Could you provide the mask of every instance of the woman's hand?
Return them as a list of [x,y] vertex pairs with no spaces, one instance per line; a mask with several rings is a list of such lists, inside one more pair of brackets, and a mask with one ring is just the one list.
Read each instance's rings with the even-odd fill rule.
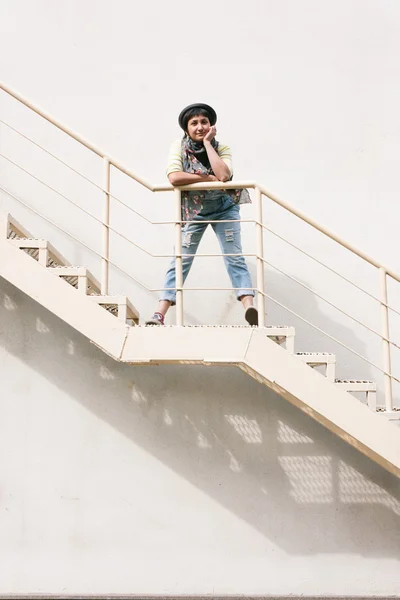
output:
[[216,128],[215,126],[211,126],[209,130],[203,139],[203,143],[207,142],[211,142],[214,138],[216,134]]

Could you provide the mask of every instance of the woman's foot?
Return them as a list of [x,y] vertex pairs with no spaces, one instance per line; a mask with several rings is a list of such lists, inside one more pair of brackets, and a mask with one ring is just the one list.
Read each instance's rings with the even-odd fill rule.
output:
[[258,326],[258,311],[255,307],[251,305],[246,309],[245,314],[245,318],[249,325],[254,326]]
[[164,324],[164,316],[163,314],[159,312],[155,312],[151,318],[152,319],[147,320],[145,323],[146,326],[150,325],[163,326]]

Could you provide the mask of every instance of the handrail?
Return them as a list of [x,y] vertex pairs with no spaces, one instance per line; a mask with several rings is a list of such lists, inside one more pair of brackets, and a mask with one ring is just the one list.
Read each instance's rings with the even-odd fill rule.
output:
[[[255,258],[259,261],[270,266],[290,279],[308,291],[312,292],[316,297],[322,300],[339,312],[371,332],[398,349],[400,349],[400,346],[393,341],[378,332],[347,312],[335,305],[322,295],[316,292],[296,278],[290,275],[272,263],[261,256],[261,253],[242,253],[242,257],[250,257]],[[109,230],[116,234],[129,243],[152,258],[173,258],[176,254],[155,254],[128,238],[117,230],[109,225]],[[96,217],[74,202],[21,167],[13,161],[9,161],[18,167],[38,181],[56,193],[99,223],[103,224],[102,220]],[[196,257],[216,257],[237,256],[235,253],[196,253]],[[115,265],[104,256],[82,242],[61,228],[62,232],[67,234],[93,252],[111,264]],[[0,190],[12,197],[20,203],[31,210],[26,203],[23,202],[0,185]],[[239,222],[230,220],[210,221],[204,220],[204,224],[214,223]],[[49,221],[53,226],[58,227],[55,223],[34,210],[34,213]],[[250,220],[260,227],[265,227],[261,222]],[[161,291],[161,289],[156,290],[145,286],[148,291]],[[398,314],[400,314],[387,304],[384,305]],[[375,300],[383,304],[378,298],[370,296]],[[9,160],[6,156],[0,153],[0,156]],[[203,288],[209,290],[214,288]],[[365,290],[360,289],[366,294]],[[260,286],[262,290],[264,286]],[[170,222],[171,224],[176,222]]]
[[[43,215],[0,186],[0,190],[9,195],[35,214],[41,217],[46,221],[89,250],[119,270],[125,275],[139,285],[148,292],[152,292],[169,290],[175,288],[149,288],[126,271],[116,263],[111,260],[89,246],[61,227],[53,221]],[[267,298],[317,331],[321,333],[373,367],[386,376],[400,384],[400,379],[399,379],[389,372],[383,369],[336,338],[312,323],[294,311],[271,296],[260,290],[256,290],[265,298]],[[187,291],[230,291],[237,288],[214,287],[208,288],[186,287]],[[383,337],[384,340],[397,347],[397,344]]]
[[152,191],[153,191],[153,186],[144,179],[136,174],[129,168],[124,166],[122,162],[112,158],[103,150],[79,134],[63,124],[63,123],[35,104],[29,101],[29,100],[6,84],[0,80],[0,88],[43,118],[96,154],[102,158],[107,158],[111,164],[142,185]]
[[[348,349],[384,373],[386,410],[390,412],[393,407],[392,400],[392,380],[399,381],[391,372],[390,345],[398,347],[389,337],[388,303],[387,292],[387,276],[400,283],[400,275],[342,238],[262,186],[253,181],[203,182],[182,186],[173,186],[168,184],[154,185],[138,175],[120,161],[111,157],[97,146],[53,117],[48,113],[8,86],[0,81],[0,89],[5,92],[94,153],[103,159],[103,185],[99,186],[74,169],[70,168],[103,192],[103,218],[99,219],[50,186],[48,187],[98,221],[102,224],[102,254],[98,253],[79,240],[77,241],[100,256],[102,260],[101,294],[108,295],[109,264],[115,266],[149,291],[148,288],[109,259],[109,234],[113,231],[137,247],[143,249],[110,226],[110,199],[114,198],[129,208],[125,203],[112,195],[110,187],[111,165],[144,187],[153,192],[175,192],[175,220],[170,222],[175,225],[175,239],[176,281],[174,289],[176,290],[176,311],[177,325],[183,325],[183,313],[182,244],[181,195],[183,191],[196,190],[217,190],[249,188],[255,190],[255,200],[256,218],[251,221],[255,223],[257,251],[255,255],[257,263],[257,283],[255,289],[258,293],[257,301],[260,327],[264,327],[265,299],[281,304],[264,292],[264,264],[271,264],[264,259],[263,240],[263,231],[268,229],[263,223],[263,195],[278,205],[374,267],[379,270],[380,298],[373,298],[381,304],[382,333],[379,334],[350,315],[348,316],[374,333],[380,336],[383,347],[383,369],[374,364],[349,348]],[[4,155],[0,155],[18,167],[23,168]],[[345,314],[342,310],[317,294],[322,299]],[[56,224],[52,223],[62,231],[77,239]],[[42,183],[37,177],[23,169],[27,173]],[[34,210],[32,211],[46,219],[43,215]],[[19,134],[13,127],[0,120]],[[30,140],[40,148],[48,152],[38,144]],[[151,222],[135,210],[139,216]],[[29,206],[17,199],[31,210]],[[289,308],[282,306],[294,314]],[[325,331],[319,330],[329,337]],[[342,346],[348,347],[337,340]]]
[[[252,219],[241,219],[240,223],[247,223],[251,222],[261,226],[264,230],[268,231],[278,238],[341,278],[348,283],[374,300],[386,306],[395,314],[400,315],[400,312],[381,300],[334,269],[280,235],[269,227],[259,221]],[[38,143],[0,118],[0,123],[4,125],[66,167],[102,192],[106,193],[105,189],[80,172]],[[88,211],[59,192],[10,159],[10,158],[0,153],[0,156],[8,161],[68,201],[80,210],[102,224],[102,219],[98,219]],[[176,224],[176,221],[163,221],[151,220],[115,195],[107,192],[110,197],[151,225],[155,225]],[[133,245],[138,246],[134,242],[110,226],[107,227],[112,231]],[[147,254],[152,257],[171,257],[176,255],[158,254],[154,254],[141,247],[141,249]],[[170,186],[155,186],[156,191],[170,191]],[[232,222],[231,220],[220,220],[216,221],[202,221],[209,224],[213,223]],[[206,255],[197,253],[196,256],[216,256],[208,254]],[[243,256],[257,256],[253,254],[243,254]],[[225,256],[222,254],[218,254],[218,256]],[[185,222],[180,220],[181,224]]]
[[[262,186],[253,181],[234,181],[230,182],[202,182],[178,187],[183,191],[211,189],[238,189],[242,188],[259,189],[267,197],[308,224],[378,269],[382,269],[396,281],[400,282],[400,275],[382,263],[377,261],[342,238],[301,211],[280,198]],[[151,191],[155,192],[174,191],[174,187],[170,185],[153,185],[127,167],[119,160],[112,157],[99,147],[65,125],[44,110],[0,80],[0,88],[30,109],[99,156],[108,160],[112,165],[131,178]]]

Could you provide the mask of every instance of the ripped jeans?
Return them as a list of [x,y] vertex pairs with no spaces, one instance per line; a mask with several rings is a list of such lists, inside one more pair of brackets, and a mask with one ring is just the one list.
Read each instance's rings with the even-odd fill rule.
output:
[[[183,283],[188,275],[200,242],[208,224],[202,221],[235,220],[240,219],[240,210],[238,205],[234,204],[229,196],[225,195],[221,199],[206,201],[200,213],[192,220],[186,223],[182,229],[182,261]],[[251,279],[245,260],[242,256],[224,256],[225,265],[233,287],[235,291],[237,299],[244,295],[254,296]],[[241,230],[239,221],[229,223],[212,223],[211,225],[218,239],[223,254],[242,254],[241,239]],[[175,288],[175,257],[171,262],[165,277],[164,288]],[[161,294],[160,300],[166,300],[175,305],[176,290],[164,290]]]

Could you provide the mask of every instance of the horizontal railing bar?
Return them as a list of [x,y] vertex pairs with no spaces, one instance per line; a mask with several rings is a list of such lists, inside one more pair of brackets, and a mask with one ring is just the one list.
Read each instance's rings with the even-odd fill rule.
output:
[[103,222],[97,217],[78,204],[74,201],[69,198],[56,189],[51,186],[17,163],[2,153],[0,151],[0,156],[13,165],[49,189],[64,199],[99,223],[103,224]]
[[210,190],[239,189],[249,188],[253,189],[259,186],[253,181],[232,180],[224,182],[216,181],[199,182],[180,186],[174,186],[166,184],[153,186],[153,192],[162,192],[173,191],[174,187],[178,187],[181,191]]
[[76,241],[87,249],[106,261],[110,264],[114,266],[138,284],[147,291],[150,292],[156,291],[158,290],[149,288],[118,265],[102,254],[86,244],[69,232],[47,217],[43,215],[24,202],[13,194],[1,186],[0,185],[0,190],[2,191],[14,199],[30,211],[35,214],[42,218],[56,228],[64,233],[72,239]]
[[268,261],[264,258],[261,258],[262,261],[287,277],[311,293],[318,298],[319,298],[338,311],[351,319],[356,323],[360,325],[369,331],[373,333],[383,340],[391,344],[400,349],[400,346],[393,342],[389,339],[385,337],[380,333],[376,331],[353,316],[342,309],[335,305],[323,296],[316,292],[305,284],[296,278],[287,273],[272,263]]
[[[178,223],[184,225],[188,223],[188,221],[182,220],[155,221],[150,220],[145,216],[134,209],[122,200],[116,196],[110,193],[110,198],[114,199],[118,202],[124,206],[129,210],[145,220],[147,222],[152,225],[174,225]],[[257,221],[253,219],[239,219],[241,220],[234,219],[229,220],[216,220],[202,221],[200,222],[206,224],[219,223],[228,223],[232,222],[249,223],[256,223]]]
[[[114,199],[115,200],[135,214],[143,219],[148,223],[152,225],[157,224],[159,223],[155,222],[154,222],[146,217],[146,216],[142,214],[130,206],[118,197],[111,193],[109,193],[110,198]],[[171,224],[175,224],[174,220]]]
[[392,311],[400,316],[400,312],[395,309],[389,305],[384,303],[380,299],[369,292],[360,286],[356,284],[331,267],[327,265],[304,250],[298,246],[289,241],[264,224],[261,224],[263,228],[271,233],[275,236],[300,252],[322,266],[330,271],[354,287],[379,303],[388,307]]
[[[339,236],[318,223],[304,213],[267,190],[266,188],[251,181],[247,182],[236,181],[234,182],[213,182],[197,183],[186,186],[179,186],[181,190],[214,189],[223,189],[256,188],[260,189],[261,193],[280,206],[284,208],[322,233],[327,236],[375,267],[384,269],[387,274],[400,283],[400,276],[391,269],[385,266],[354,246],[348,243]],[[108,159],[111,164],[130,177],[151,191],[172,191],[174,187],[164,185],[158,186],[154,186],[149,183],[125,166],[119,161],[111,157],[97,146],[87,140],[82,136],[64,125],[45,111],[14,90],[9,86],[0,81],[0,88],[14,98],[32,110],[46,120],[99,156]]]
[[385,375],[387,375],[396,381],[400,383],[400,379],[398,379],[394,376],[372,362],[371,361],[343,343],[306,319],[297,313],[293,311],[281,303],[270,296],[264,293],[264,296],[273,302],[289,312],[318,331],[343,347],[372,366]]
[[393,270],[387,267],[364,252],[344,240],[338,235],[321,225],[301,211],[288,203],[284,201],[274,194],[270,192],[262,186],[259,186],[261,193],[280,206],[293,214],[305,222],[345,248],[361,258],[375,267],[379,269],[382,268],[394,279],[400,283],[400,274],[395,273]]
[[[5,155],[0,153],[2,157],[62,197],[89,216],[102,224],[102,221],[54,188],[43,181]],[[33,144],[51,156],[100,190],[104,191],[102,187],[98,185],[79,172],[28,137],[23,134],[1,119],[0,120],[1,124],[2,123]],[[317,262],[357,288],[377,301],[382,304],[381,300],[377,298],[359,286],[349,280],[317,259],[313,257],[281,236],[276,233],[265,225],[260,224],[266,229],[281,239]],[[110,230],[120,236],[124,239],[150,256],[156,258],[171,258],[176,255],[164,254],[153,254],[131,240],[112,227],[108,226]],[[151,221],[115,196],[110,193],[110,196],[147,221],[152,224],[175,224],[175,221]],[[239,222],[254,223],[254,220],[248,219],[246,220],[224,220],[202,221],[205,224]],[[316,295],[341,312],[374,333],[379,334],[335,306],[323,297],[316,294]],[[215,254],[197,254],[197,256],[216,256]],[[386,306],[391,310],[400,315],[400,313],[388,305]],[[241,256],[257,256],[254,254],[244,254]],[[217,256],[231,256],[230,254],[222,254]],[[298,283],[309,290],[311,289],[299,282]],[[179,221],[184,225],[188,221]],[[269,264],[275,268],[271,263],[264,261],[267,264]],[[398,347],[393,341],[391,343]],[[291,277],[282,271],[281,272]]]
[[[52,225],[64,233],[101,258],[105,260],[117,268],[145,289],[150,292],[163,291],[176,290],[176,288],[149,288],[124,270],[115,263],[77,238],[72,234],[64,229],[56,223],[33,208],[17,197],[6,189],[0,186],[0,190],[7,194],[33,213],[39,216]],[[255,288],[230,288],[185,288],[185,290],[197,289],[206,291],[215,289],[226,290],[255,290]],[[175,255],[167,255],[167,257],[175,257]],[[214,256],[221,256],[220,253]]]
[[[97,184],[80,172],[75,169],[67,163],[39,144],[32,139],[13,127],[8,123],[0,118],[0,123],[2,123],[22,137],[46,153],[63,165],[81,177],[100,191],[106,193],[106,191],[101,185]],[[115,195],[109,194],[110,198],[111,197],[142,218],[151,224],[164,224],[164,222],[151,221],[144,215],[134,209],[119,198]],[[175,222],[165,222],[165,224],[174,223]],[[12,163],[18,166],[20,166],[16,163]]]
[[[175,254],[154,254],[144,248],[130,239],[110,225],[105,225],[101,219],[97,217],[75,202],[51,186],[17,163],[16,163],[4,154],[0,152],[0,156],[37,181],[55,193],[86,214],[102,225],[106,227],[111,231],[115,233],[128,242],[152,257],[157,258],[172,258],[176,256]],[[214,223],[249,222],[254,222],[251,220],[247,221],[235,220],[217,220],[215,221],[202,221],[203,224]],[[196,256],[205,257],[210,256],[214,257],[219,256],[238,256],[238,253],[226,254],[205,254],[197,253]],[[239,256],[250,257],[257,256],[253,253],[242,254]],[[172,220],[169,224],[176,224]]]
[[[227,189],[258,188],[262,194],[283,208],[296,216],[331,239],[358,256],[378,269],[382,268],[394,279],[400,282],[400,275],[395,273],[393,270],[385,266],[368,255],[364,252],[344,240],[338,235],[318,223],[313,219],[295,207],[286,202],[262,186],[254,182],[230,181],[228,182],[203,182],[182,186],[176,186],[183,191],[217,189]],[[154,191],[169,191],[168,186],[155,186]]]
[[[324,297],[313,290],[292,276],[277,267],[262,257],[262,261],[288,277],[290,279],[309,291],[322,300],[340,312],[379,337],[399,349],[400,347],[394,342],[389,339],[382,337],[382,335],[343,310],[336,306]],[[0,152],[1,156],[56,193],[103,225],[102,221],[90,213],[67,197],[62,194],[7,157]],[[118,235],[123,239],[153,258],[174,258],[176,254],[153,254],[112,227],[108,224],[108,229]],[[210,253],[197,253],[195,257],[201,257],[238,256],[238,253],[220,253],[216,254]],[[254,253],[247,253],[241,254],[239,256],[261,258]],[[161,291],[160,287],[155,291]],[[223,289],[221,288],[212,288],[213,289]],[[206,290],[210,288],[201,288]],[[214,222],[222,222],[220,221],[211,221]]]
[[[393,279],[400,283],[400,275],[377,261],[362,251],[347,242],[296,208],[269,191],[253,182],[236,182],[207,182],[206,186],[201,183],[193,184],[186,186],[179,186],[181,190],[212,189],[225,189],[258,188],[262,194],[289,212],[293,214],[340,245],[378,269],[382,269]],[[131,178],[151,191],[172,191],[174,187],[169,185],[153,186],[127,168],[119,161],[110,157],[96,146],[75,132],[66,127],[59,121],[1,82],[0,88],[43,118],[99,156],[107,158],[112,165]],[[382,372],[399,382],[395,377],[373,364],[364,357],[309,322],[261,291],[258,291],[293,314],[332,339]],[[30,210],[50,223],[88,249],[104,259],[107,259],[65,230],[5,190],[3,190]],[[34,178],[96,220],[101,221],[62,194],[27,171],[22,169]],[[29,140],[68,167],[73,171],[100,189],[102,188],[37,144],[33,140]],[[151,292],[149,288],[111,261],[108,261],[145,289]],[[376,332],[355,319],[316,293],[316,295],[341,312],[376,334]],[[376,298],[371,294],[357,285],[352,284],[357,288],[398,314],[396,310]],[[145,250],[115,230],[111,228],[110,229],[137,247],[151,256],[155,256]],[[344,277],[319,261],[322,265],[334,272],[343,279],[352,283]],[[28,138],[10,126],[15,131],[27,139]],[[11,160],[9,161],[17,167],[22,168]],[[135,211],[138,215],[147,220],[143,215]],[[171,224],[165,221],[158,224]],[[294,280],[298,283],[309,289],[298,281]],[[2,155],[7,160],[9,160],[6,156]],[[393,342],[389,342],[394,345],[398,346]],[[2,121],[7,127],[8,124]]]
[[104,193],[105,191],[102,186],[98,185],[89,178],[77,170],[45,148],[32,139],[13,127],[8,123],[1,119],[0,118],[0,122],[15,132],[20,136],[30,142],[37,147],[49,155],[64,166],[78,175]]
[[[341,309],[319,294],[298,280],[263,258],[262,261],[272,267],[303,287],[328,304],[366,329],[397,348],[400,349],[398,345],[387,338],[383,338],[381,334],[376,331]],[[57,190],[44,182],[0,152],[0,156],[4,158],[11,163],[56,193],[99,223],[103,225],[103,222]],[[109,225],[108,229],[118,235],[123,239],[153,258],[174,258],[175,254],[153,254]],[[197,253],[195,257],[201,257],[238,256],[237,253],[216,254],[206,253]],[[252,257],[261,258],[254,253],[239,254],[244,257]],[[228,219],[227,221],[210,221],[211,223],[218,222],[235,222]],[[202,223],[208,223],[206,220]],[[211,288],[202,288],[206,290]],[[220,288],[212,288],[215,289],[222,289]]]
[[[34,175],[29,171],[0,152],[0,156],[52,191],[92,218],[97,222],[106,227],[111,231],[115,233],[128,242],[148,255],[154,258],[171,258],[175,257],[175,254],[154,254],[144,248],[130,239],[110,225],[105,225],[102,220],[91,213],[81,206],[42,180]],[[238,256],[238,254],[200,254],[200,253],[195,256],[205,257],[210,256],[210,257],[223,256]],[[219,223],[242,222],[237,220],[224,220],[219,221],[210,221],[210,223]],[[249,257],[257,256],[250,252],[249,254],[243,254],[240,256]],[[202,223],[209,223],[206,221],[202,221]],[[172,220],[171,224],[176,224]]]
[[[351,352],[384,374],[389,376],[400,384],[400,379],[382,369],[357,352],[341,342],[337,339],[299,315],[287,307],[264,292],[255,288],[185,288],[185,291],[232,291],[241,289],[246,290],[254,290],[289,312],[323,334]],[[39,216],[77,242],[98,256],[114,266],[123,273],[148,292],[174,290],[177,288],[149,288],[115,263],[80,240],[57,224],[34,209],[18,198],[0,185],[1,190],[21,204],[30,211]]]
[[114,166],[139,183],[150,190],[153,190],[153,186],[145,180],[126,167],[119,161],[108,156],[108,154],[97,146],[89,141],[79,134],[63,124],[48,113],[11,88],[0,81],[0,88],[8,94],[29,108],[34,112],[46,120],[96,154],[100,157],[107,158]]

